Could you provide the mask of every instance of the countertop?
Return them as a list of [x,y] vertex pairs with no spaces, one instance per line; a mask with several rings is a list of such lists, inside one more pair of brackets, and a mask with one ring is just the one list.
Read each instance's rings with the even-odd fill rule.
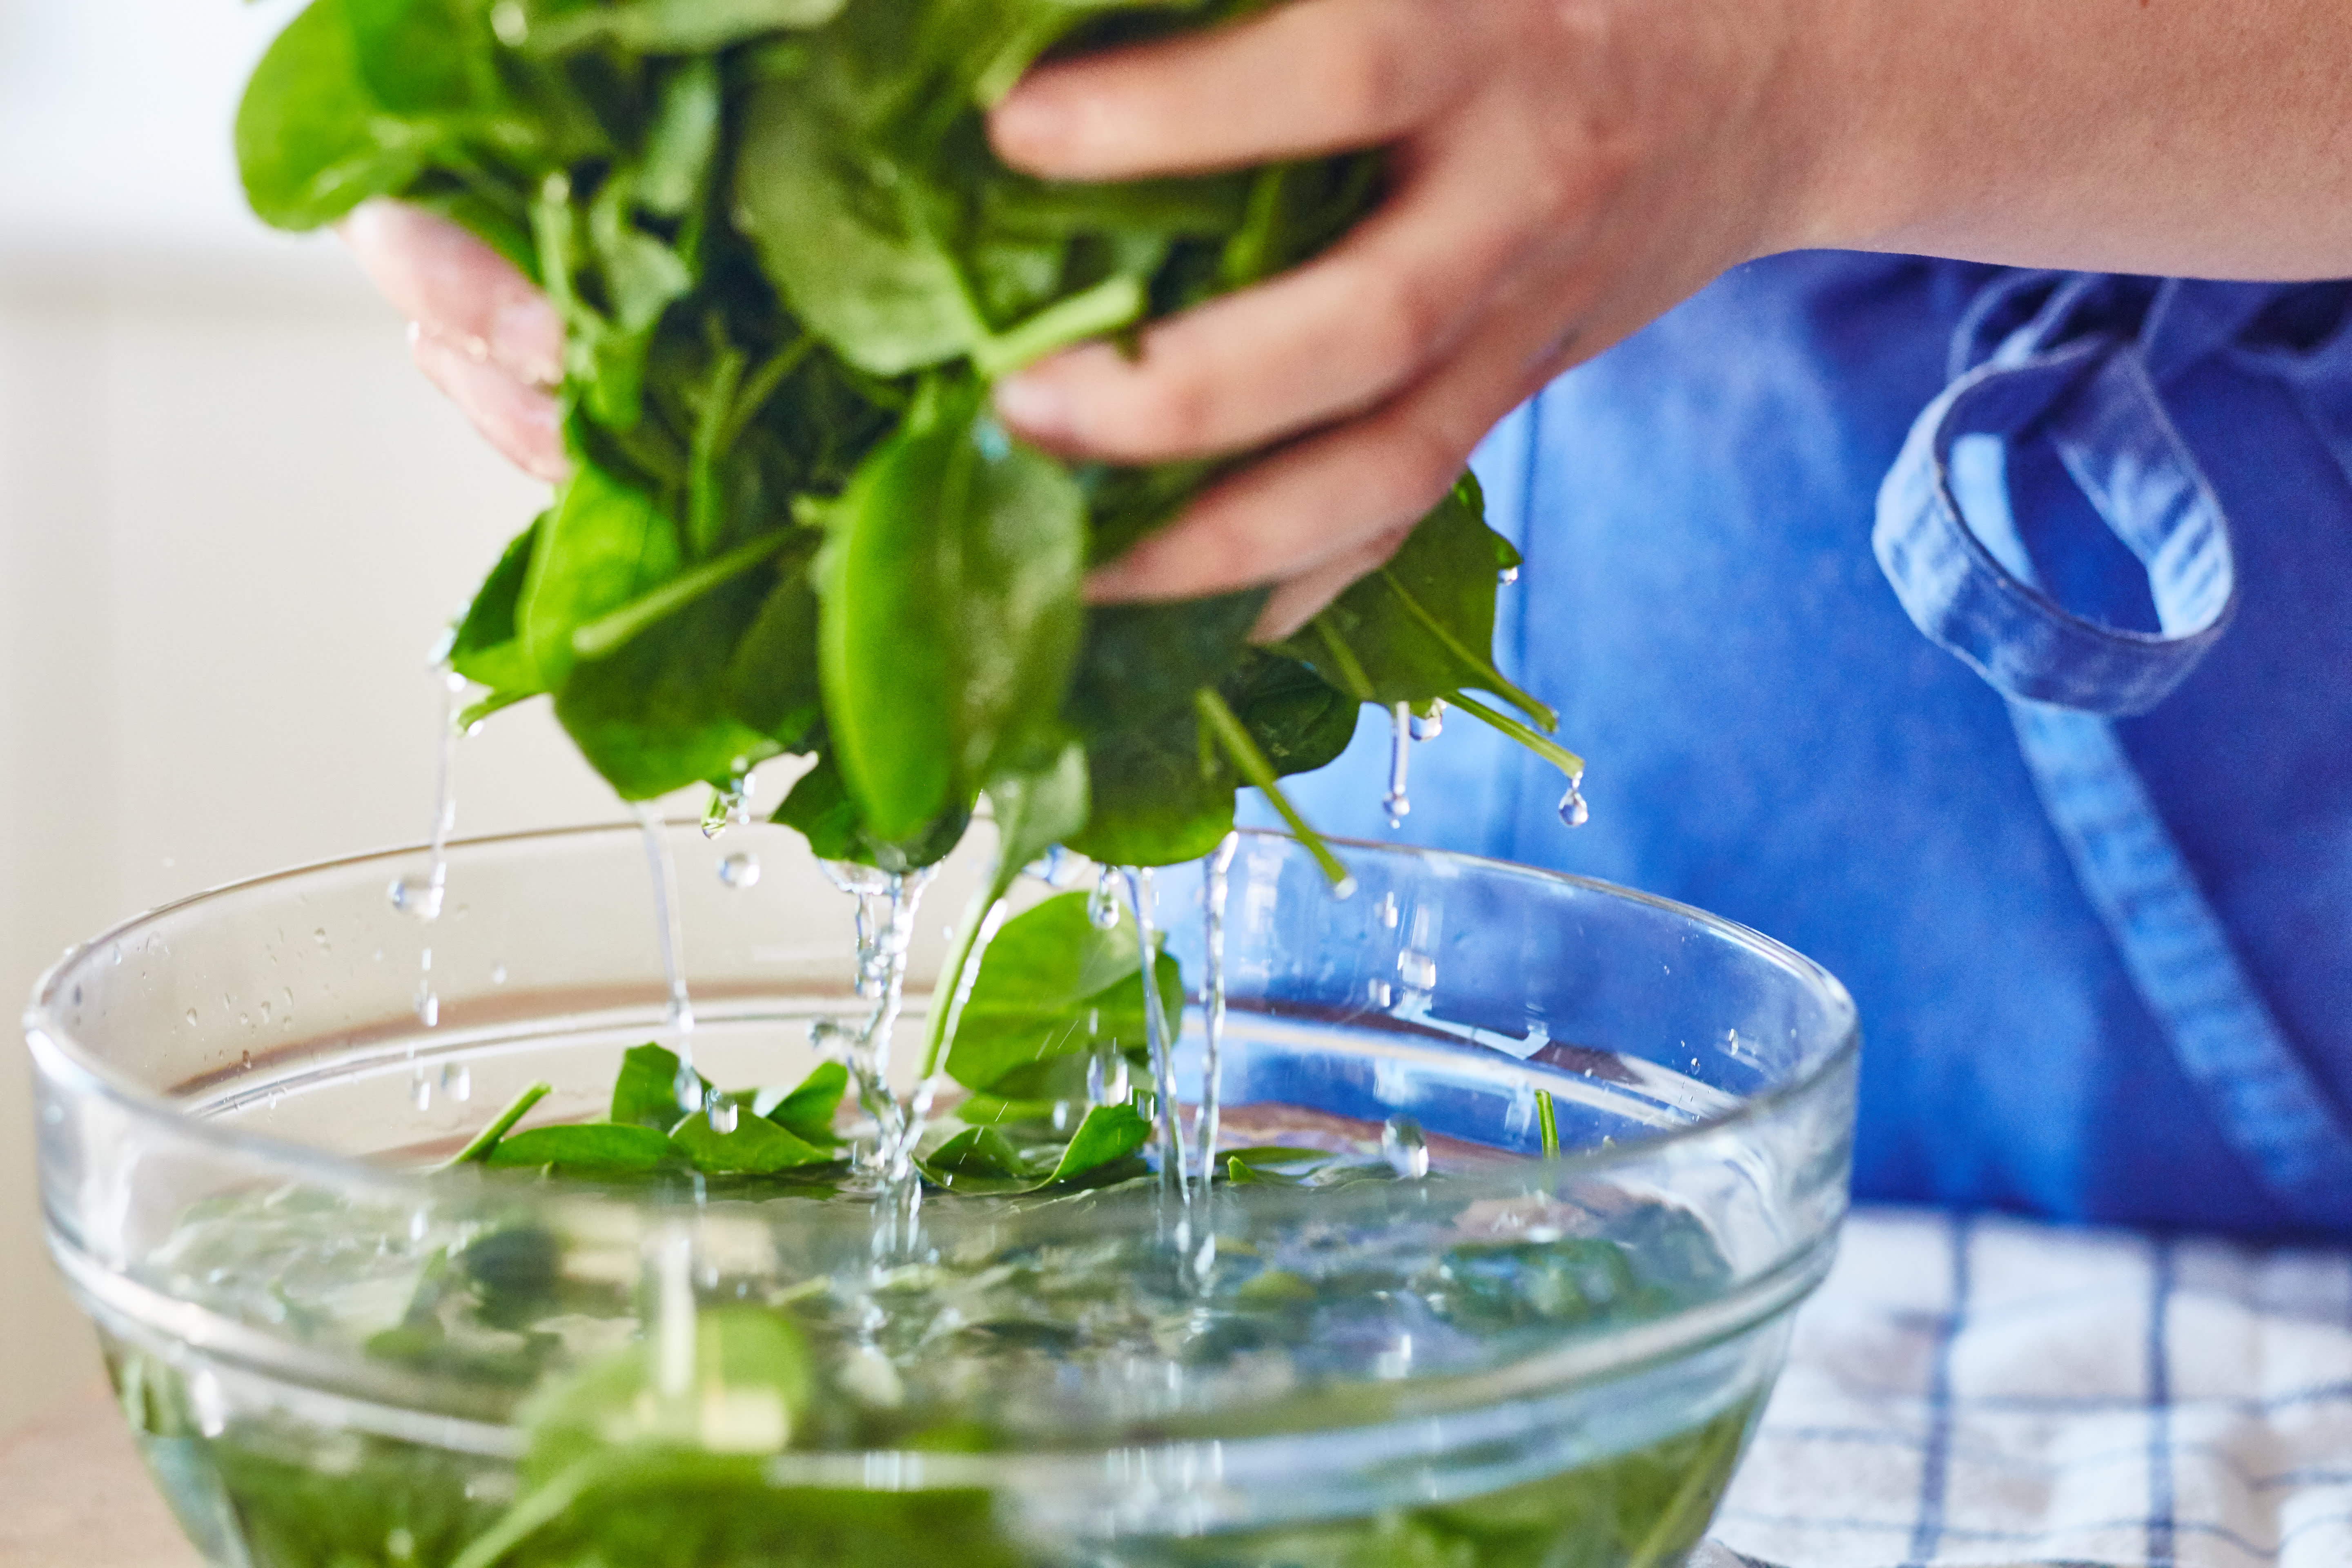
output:
[[136,1456],[119,1412],[102,1386],[68,1400],[0,1443],[0,1568],[197,1568],[200,1560],[183,1537]]

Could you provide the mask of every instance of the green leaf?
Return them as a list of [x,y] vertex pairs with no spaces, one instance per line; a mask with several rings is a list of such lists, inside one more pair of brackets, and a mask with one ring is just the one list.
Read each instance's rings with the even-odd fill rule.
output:
[[867,460],[830,516],[831,537],[818,562],[820,609],[819,666],[828,727],[844,781],[873,837],[901,842],[932,822],[955,800],[969,800],[1001,767],[1044,749],[1068,680],[1078,629],[1084,502],[1066,473],[1053,461],[1008,439],[974,397],[965,396],[929,429],[898,435]]
[[819,1064],[793,1090],[761,1113],[769,1121],[813,1145],[840,1142],[832,1126],[849,1083],[847,1068],[839,1062],[828,1061]]
[[[1087,916],[1087,894],[1076,891],[1051,898],[1006,923],[989,945],[944,1063],[946,1072],[967,1089],[1010,1100],[1083,1100],[1089,1056],[1097,1050],[1117,1049],[1139,1061],[1148,1049],[1139,950],[1131,923],[1101,931]],[[1181,1018],[1184,991],[1178,964],[1163,953],[1155,966],[1168,1017]]]
[[670,1141],[698,1170],[713,1174],[769,1174],[800,1166],[830,1163],[835,1157],[829,1148],[820,1148],[765,1119],[737,1109],[733,1130],[720,1133],[711,1121],[708,1111],[695,1113],[671,1131]]
[[[667,217],[681,217],[700,204],[709,174],[717,153],[722,110],[721,83],[716,60],[704,58],[686,61],[662,86],[658,115],[649,130],[635,182],[635,199],[649,212]],[[780,4],[809,5],[812,0],[757,0],[772,9]],[[706,16],[721,8],[698,0],[693,9]],[[814,5],[838,6],[840,0],[814,0]],[[618,8],[606,8],[603,15],[614,16]]]
[[817,642],[819,608],[805,558],[787,559],[777,581],[736,649],[727,678],[729,707],[736,719],[790,751],[801,749],[821,709]]
[[1312,667],[1333,685],[1361,701],[1421,706],[1466,689],[1488,691],[1517,706],[1545,730],[1554,726],[1557,715],[1502,676],[1490,660],[1498,573],[1520,561],[1517,552],[1482,521],[1483,503],[1475,479],[1466,474],[1450,495],[1420,523],[1388,564],[1356,584],[1278,650]]
[[646,1127],[589,1123],[542,1127],[509,1134],[499,1141],[484,1163],[494,1168],[552,1168],[562,1173],[591,1177],[640,1174],[683,1164],[684,1157],[664,1132]]
[[280,229],[308,230],[340,220],[362,200],[404,191],[430,162],[448,150],[452,129],[436,119],[404,119],[379,103],[361,64],[347,0],[314,0],[275,39],[247,86],[236,124],[236,148],[247,200],[257,216]]
[[1127,728],[1166,716],[1181,716],[1189,708],[1194,689],[1214,683],[1246,657],[1249,636],[1271,591],[1258,587],[1197,600],[1128,603],[1087,607],[1081,648],[1066,708],[1071,723],[1091,733]]
[[1129,1104],[1092,1107],[1045,1185],[1070,1181],[1134,1154],[1150,1141],[1151,1125]]
[[485,106],[497,93],[497,81],[484,34],[482,8],[456,0],[341,0],[352,37],[360,72],[375,103],[393,113],[404,116],[459,113]]
[[1360,702],[1336,690],[1306,665],[1255,648],[1220,689],[1277,776],[1315,771],[1341,755],[1353,737],[1361,710]]
[[712,592],[688,611],[657,622],[607,657],[578,663],[555,700],[555,714],[583,755],[625,800],[649,800],[698,781],[735,777],[782,749],[773,738],[740,722],[730,710],[728,678],[740,644],[760,609],[766,590],[761,580],[737,580]]
[[455,634],[450,652],[452,668],[510,701],[543,689],[537,668],[519,636],[519,610],[536,541],[547,520],[544,514],[512,541],[479,590]]
[[618,480],[596,464],[583,461],[564,487],[551,513],[541,522],[519,607],[520,637],[532,663],[551,688],[562,686],[574,662],[572,637],[581,627],[651,593],[678,573],[680,563],[676,534],[667,518],[649,495]]
[[818,27],[839,13],[845,0],[625,0],[621,3],[534,6],[524,47],[535,53],[563,54],[600,43],[629,53],[688,54],[718,50],[768,32]]
[[1090,814],[1085,830],[1064,840],[1069,849],[1109,866],[1162,866],[1195,859],[1210,852],[1234,829],[1236,775],[1222,752],[1207,747],[1195,712],[1187,710],[1090,739],[1088,745]]
[[1023,868],[1085,826],[1090,805],[1084,749],[1073,742],[1065,746],[1048,767],[1034,773],[1003,773],[987,788],[999,834],[998,865],[992,891],[1001,899]]
[[1001,1132],[991,1127],[970,1127],[947,1141],[924,1162],[925,1173],[937,1184],[952,1188],[962,1178],[1023,1179],[1028,1173],[1016,1147]]
[[738,222],[757,248],[761,266],[795,312],[851,364],[878,375],[897,375],[962,356],[988,335],[943,237],[957,225],[952,200],[922,175],[865,142],[842,99],[848,91],[830,67],[762,88],[750,100],[734,184]]
[[[614,1125],[650,1128],[666,1133],[697,1107],[682,1104],[677,1088],[682,1062],[676,1054],[654,1042],[627,1049],[615,1079],[607,1120]],[[707,1099],[711,1086],[697,1073],[696,1106]]]
[[[588,1366],[535,1399],[523,1412],[530,1438],[523,1476],[537,1489],[584,1462],[614,1458],[645,1463],[646,1448],[687,1449],[708,1455],[753,1456],[778,1453],[789,1445],[814,1394],[814,1373],[805,1339],[788,1317],[761,1307],[705,1304],[693,1314],[691,1357],[685,1367],[665,1367],[666,1346],[658,1326],[645,1339]],[[527,1496],[514,1511],[524,1512],[530,1500]]]
[[959,843],[970,819],[969,806],[953,805],[916,835],[904,841],[886,842],[867,832],[855,803],[849,797],[831,752],[820,752],[815,764],[797,780],[772,819],[801,832],[818,858],[876,866],[897,873],[912,870],[944,858]]

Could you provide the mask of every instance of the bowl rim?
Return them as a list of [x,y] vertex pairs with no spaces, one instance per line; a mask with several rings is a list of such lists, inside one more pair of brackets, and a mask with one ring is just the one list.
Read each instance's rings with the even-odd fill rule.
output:
[[[389,1165],[196,1115],[100,1058],[66,1025],[60,997],[80,968],[150,924],[219,899],[328,873],[392,866],[425,846],[373,851],[269,873],[192,894],[118,923],[71,950],[44,975],[24,1016],[26,1043],[39,1075],[70,1094],[92,1095],[132,1121],[290,1180],[397,1200],[416,1197],[434,1178],[430,1170]],[[1774,939],[1705,910],[1590,878],[1448,851],[1337,838],[1344,850],[1558,884],[1657,910],[1769,963],[1813,994],[1835,1036],[1811,1062],[1722,1110],[1622,1142],[1525,1163],[1557,1187],[1621,1171],[1638,1180],[1643,1167],[1696,1141],[1739,1131],[1851,1076],[1861,1037],[1853,999],[1828,970]],[[1571,1332],[1549,1352],[1531,1348],[1497,1367],[1518,1377],[1548,1371],[1574,1384],[1609,1381],[1736,1337],[1783,1314],[1815,1286],[1827,1269],[1847,1200],[1842,1183],[1829,1203],[1779,1239],[1769,1256],[1738,1270],[1720,1291],[1652,1317]],[[171,1298],[90,1252],[78,1232],[44,1201],[44,1233],[53,1258],[86,1312],[156,1331],[173,1321],[182,1341],[266,1378],[320,1389],[349,1385],[309,1364],[320,1352],[197,1303]],[[349,1395],[398,1427],[413,1418],[463,1420],[448,1408],[444,1379],[428,1377]],[[454,853],[640,835],[644,825],[631,821],[532,830],[453,841]],[[582,1187],[547,1191],[530,1202],[636,1212],[644,1206],[630,1195]],[[1513,1163],[1508,1182],[1497,1172],[1465,1174],[1455,1194],[1525,1196],[1527,1172]],[[1274,1208],[1308,1200],[1351,1208],[1351,1192],[1274,1189],[1258,1194]],[[1244,830],[1292,855],[1307,853],[1290,834]],[[698,830],[697,821],[664,820],[669,833]],[[1352,1199],[1370,1203],[1368,1187],[1352,1190]]]
[[[323,874],[414,858],[432,847],[421,842],[306,863],[204,889],[126,918],[71,947],[41,974],[20,1017],[26,1047],[37,1065],[60,1067],[118,1106],[143,1119],[159,1119],[226,1150],[304,1169],[362,1185],[405,1185],[429,1177],[430,1172],[402,1170],[213,1120],[188,1116],[171,1100],[117,1070],[75,1037],[57,1000],[70,976],[85,963],[146,926],[219,899]],[[1641,905],[1685,921],[1787,971],[1816,992],[1829,1011],[1838,1038],[1810,1066],[1715,1114],[1610,1146],[1560,1154],[1549,1162],[1560,1173],[1580,1175],[1653,1156],[1675,1145],[1738,1128],[1805,1097],[1849,1065],[1862,1047],[1858,1010],[1843,983],[1822,964],[1778,940],[1734,921],[1671,899],[1578,874],[1455,851],[1328,836],[1325,841],[1337,848],[1561,882],[1601,897]],[[575,841],[645,831],[642,820],[583,824],[449,839],[448,855],[547,841]],[[1241,837],[1303,848],[1296,836],[1266,828],[1236,828]],[[662,817],[659,824],[667,832],[700,827],[698,818]]]

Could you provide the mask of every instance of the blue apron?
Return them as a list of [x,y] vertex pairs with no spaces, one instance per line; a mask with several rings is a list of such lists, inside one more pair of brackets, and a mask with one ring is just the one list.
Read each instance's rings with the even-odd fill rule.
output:
[[1332,832],[1430,843],[1603,877],[1710,908],[1782,939],[1838,972],[1858,998],[1867,1037],[1855,1184],[1863,1197],[1993,1207],[2082,1221],[2352,1236],[2352,285],[2250,286],[2044,274],[1912,259],[1809,253],[1748,266],[1515,413],[1478,454],[1493,520],[1528,556],[1498,637],[1517,679],[1561,708],[1561,737],[1589,758],[1590,826],[1561,826],[1557,776],[1459,716],[1414,756],[1413,814],[1393,833],[1381,808],[1386,727],[1368,723],[1349,756],[1297,793]]

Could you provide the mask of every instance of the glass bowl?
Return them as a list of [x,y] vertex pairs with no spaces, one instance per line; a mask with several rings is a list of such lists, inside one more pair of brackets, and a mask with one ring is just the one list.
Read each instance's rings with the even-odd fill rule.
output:
[[[665,838],[698,1068],[720,1085],[793,1085],[871,1004],[856,991],[851,900],[783,829],[593,828],[454,845],[436,920],[422,850],[359,858],[222,889],[132,921],[67,956],[28,1010],[47,1240],[102,1340],[127,1417],[188,1534],[217,1565],[879,1567],[945,1559],[992,1568],[1181,1564],[1243,1568],[1660,1568],[1698,1542],[1780,1363],[1791,1310],[1824,1273],[1845,1205],[1858,1031],[1837,981],[1778,943],[1701,912],[1587,880],[1445,854],[1341,844],[1356,887],[1341,899],[1290,839],[1242,834],[1223,904],[1222,1151],[1182,1200],[1160,1176],[1021,1199],[934,1194],[883,1226],[872,1203],[686,1179],[632,1188],[436,1165],[533,1079],[553,1085],[530,1124],[595,1118],[627,1047],[677,1034],[647,851]],[[1187,991],[1172,1067],[1199,1174],[1207,867],[1160,871],[1153,908]],[[933,982],[989,850],[984,829],[945,867],[915,928],[903,1038],[919,1042]],[[837,1124],[853,1154],[873,1141],[852,1102]]]

